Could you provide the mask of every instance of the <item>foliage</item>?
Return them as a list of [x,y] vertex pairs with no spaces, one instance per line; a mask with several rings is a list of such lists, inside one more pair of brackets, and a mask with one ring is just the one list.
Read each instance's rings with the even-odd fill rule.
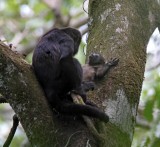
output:
[[[6,41],[8,44],[11,43],[14,45],[19,52],[26,55],[25,51],[23,50],[28,50],[27,55],[33,50],[38,39],[45,32],[53,27],[55,20],[54,14],[53,12],[45,3],[38,0],[28,0],[30,1],[22,0],[12,0],[14,1],[6,0],[1,0],[0,3],[0,13],[1,17],[0,24],[0,38],[2,41]],[[71,0],[67,0],[62,3],[61,10],[63,16],[68,16],[71,12],[72,11],[78,11],[83,8],[79,6],[81,5],[82,7],[82,0],[78,1]],[[31,55],[30,53],[28,58],[27,56],[27,60],[30,64],[31,62]]]

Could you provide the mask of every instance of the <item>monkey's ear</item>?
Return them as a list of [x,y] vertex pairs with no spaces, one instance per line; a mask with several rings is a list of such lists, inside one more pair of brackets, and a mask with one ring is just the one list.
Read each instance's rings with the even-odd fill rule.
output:
[[81,33],[77,30],[73,28],[63,28],[65,29],[61,29],[61,30],[71,37],[73,39],[74,43],[74,54],[73,52],[74,56],[78,51],[78,50],[81,40],[82,36],[81,38]]

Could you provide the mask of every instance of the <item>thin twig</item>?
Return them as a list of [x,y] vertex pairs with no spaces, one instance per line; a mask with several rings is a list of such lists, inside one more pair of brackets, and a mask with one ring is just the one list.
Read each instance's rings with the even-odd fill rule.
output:
[[83,3],[83,9],[85,13],[86,11],[87,15],[89,13],[85,10],[84,5],[87,0],[84,0]]

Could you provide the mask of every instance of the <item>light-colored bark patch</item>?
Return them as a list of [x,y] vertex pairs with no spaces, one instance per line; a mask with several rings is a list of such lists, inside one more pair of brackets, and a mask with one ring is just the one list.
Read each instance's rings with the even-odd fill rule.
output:
[[109,15],[111,11],[111,9],[108,9],[104,11],[100,16],[101,24],[104,22]]
[[103,106],[105,106],[105,113],[109,115],[110,119],[110,123],[111,122],[120,128],[121,128],[122,131],[126,133],[129,133],[130,138],[132,141],[133,129],[133,122],[132,124],[133,119],[131,118],[135,118],[136,114],[136,109],[131,107],[130,103],[128,102],[128,98],[127,98],[125,93],[123,89],[118,89],[116,93],[116,99],[114,100],[112,99],[108,99],[103,102]]
[[118,2],[115,6],[115,8],[118,12],[121,8],[121,6]]

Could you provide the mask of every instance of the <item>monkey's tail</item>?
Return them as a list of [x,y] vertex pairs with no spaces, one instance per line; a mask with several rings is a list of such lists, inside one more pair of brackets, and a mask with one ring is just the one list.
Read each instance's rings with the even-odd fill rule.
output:
[[109,116],[107,115],[102,111],[95,107],[89,105],[85,105],[70,103],[64,103],[62,102],[60,106],[56,109],[61,113],[72,115],[84,115],[92,117],[97,118],[107,123],[109,120]]

